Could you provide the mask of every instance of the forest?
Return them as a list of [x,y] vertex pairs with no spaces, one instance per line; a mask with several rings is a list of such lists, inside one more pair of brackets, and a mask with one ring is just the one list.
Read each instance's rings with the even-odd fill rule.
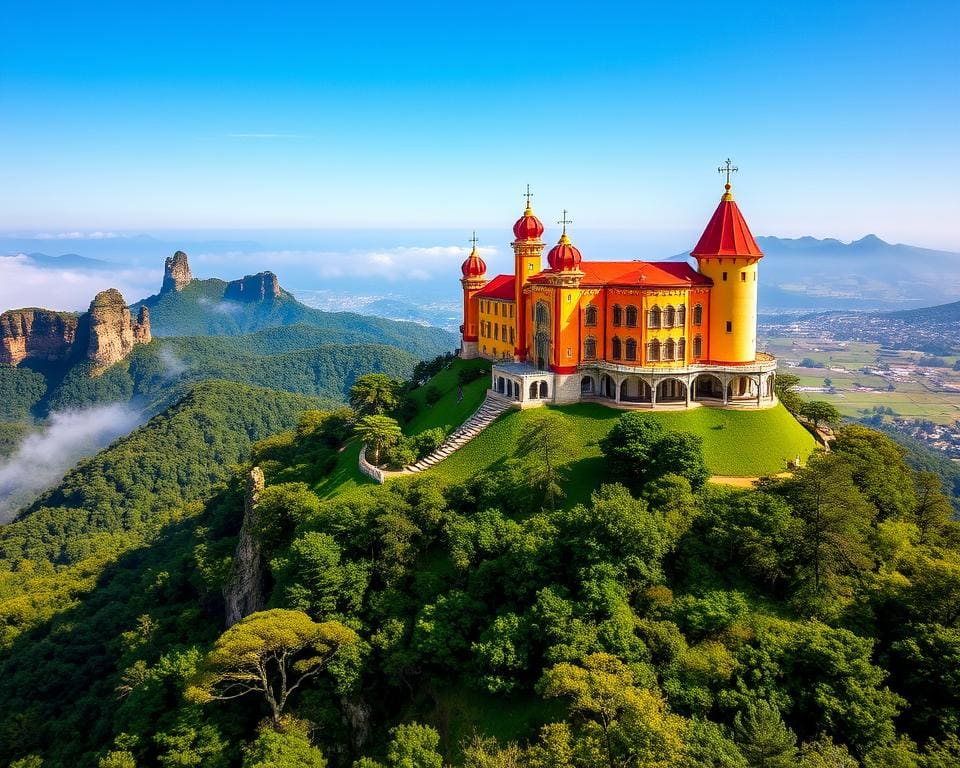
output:
[[[290,400],[280,409],[216,384],[83,465],[0,534],[0,762],[21,768],[170,766],[489,767],[882,768],[944,768],[960,763],[960,531],[939,475],[911,467],[906,451],[883,434],[858,424],[840,427],[830,452],[818,453],[790,476],[764,479],[752,490],[707,484],[701,444],[696,435],[669,432],[638,413],[624,414],[601,442],[605,466],[586,502],[572,503],[563,411],[547,408],[528,421],[511,457],[457,484],[434,473],[336,491],[325,481],[357,424],[384,405],[357,395],[353,409],[323,409]],[[224,607],[241,539],[255,551],[262,599],[256,610],[227,628]],[[408,396],[389,403],[401,423],[418,419]],[[250,499],[254,468],[262,470],[266,485]]]

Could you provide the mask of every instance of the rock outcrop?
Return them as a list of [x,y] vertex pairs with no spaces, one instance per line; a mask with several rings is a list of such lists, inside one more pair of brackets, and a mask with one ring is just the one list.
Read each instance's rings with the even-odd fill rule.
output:
[[76,338],[79,321],[79,317],[73,314],[35,308],[8,310],[0,315],[0,364],[15,366],[27,358],[51,361],[60,360],[67,357]]
[[282,295],[277,276],[272,272],[266,271],[253,275],[249,275],[237,280],[229,282],[224,293],[224,299],[234,301],[251,303],[256,302],[271,302]]
[[88,313],[89,331],[89,338],[86,358],[94,364],[97,371],[102,370],[127,357],[135,344],[150,339],[149,316],[142,311],[136,324],[132,320],[131,313],[121,293],[113,288],[99,293],[91,303]]
[[182,251],[177,251],[172,257],[168,257],[165,261],[164,276],[160,294],[181,291],[192,282],[193,278],[186,253]]
[[134,339],[135,343],[142,344],[149,344],[152,338],[149,315],[149,310],[145,305],[141,305],[138,315],[137,322],[133,324]]
[[249,614],[262,610],[265,604],[264,589],[264,569],[260,545],[254,533],[258,523],[258,510],[260,496],[264,488],[264,476],[260,467],[253,467],[248,476],[244,507],[244,515],[228,582],[222,590],[225,601],[225,619],[228,629]]

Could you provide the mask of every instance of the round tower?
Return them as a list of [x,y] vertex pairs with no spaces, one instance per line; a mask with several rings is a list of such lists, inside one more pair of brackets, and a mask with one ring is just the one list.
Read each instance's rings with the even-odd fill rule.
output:
[[712,280],[709,309],[709,332],[704,358],[717,363],[746,363],[756,360],[758,264],[763,255],[748,227],[732,195],[729,173],[736,170],[727,162],[727,166],[719,171],[728,173],[725,191],[718,206],[691,255],[697,259],[699,272]]
[[475,294],[486,285],[487,281],[485,277],[486,265],[480,256],[477,247],[477,239],[474,231],[471,241],[473,246],[471,252],[461,267],[462,274],[461,283],[463,287],[463,323],[460,327],[462,342],[460,356],[464,359],[476,358],[479,354],[478,343],[478,321],[479,307]]
[[522,361],[526,359],[527,345],[527,325],[526,321],[528,310],[524,295],[524,288],[530,277],[542,271],[541,260],[544,244],[542,237],[544,226],[531,209],[530,202],[532,195],[527,184],[526,201],[526,208],[520,219],[514,224],[513,231],[515,238],[512,245],[515,255],[515,307],[517,322],[515,353],[516,359]]

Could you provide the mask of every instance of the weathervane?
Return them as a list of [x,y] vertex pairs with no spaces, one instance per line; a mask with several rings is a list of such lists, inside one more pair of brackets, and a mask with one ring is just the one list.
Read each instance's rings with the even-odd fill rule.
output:
[[533,194],[530,189],[530,184],[526,184],[526,191],[525,195],[526,201],[526,207],[529,208],[532,206],[530,204]]
[[726,173],[726,184],[730,186],[730,175],[734,172],[738,172],[738,168],[732,165],[729,157],[727,159],[724,166],[718,167],[718,173]]
[[564,208],[562,218],[556,222],[563,225],[563,234],[566,235],[566,225],[574,222],[567,218],[568,211]]

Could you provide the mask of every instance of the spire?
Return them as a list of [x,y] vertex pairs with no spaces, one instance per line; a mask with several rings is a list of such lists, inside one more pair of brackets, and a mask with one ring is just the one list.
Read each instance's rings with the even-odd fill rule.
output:
[[462,265],[461,270],[464,278],[469,278],[482,277],[486,271],[486,265],[480,256],[477,246],[478,240],[474,230],[469,241],[472,245],[472,249],[469,255]]
[[513,230],[516,240],[520,241],[525,240],[539,240],[544,231],[543,225],[533,212],[531,205],[531,199],[533,195],[530,189],[530,185],[527,183],[524,195],[526,202],[526,207],[522,216],[514,225]]
[[562,234],[559,242],[563,244],[570,244],[571,242],[567,234],[566,227],[567,229],[567,224],[573,223],[573,221],[567,218],[568,210],[563,208],[562,218],[556,222],[562,225]]
[[564,208],[562,217],[557,223],[562,224],[563,228],[562,234],[556,246],[552,248],[548,255],[548,261],[550,268],[556,271],[567,271],[578,270],[582,259],[580,251],[572,243],[566,231],[567,224],[573,223],[567,217],[568,211]]
[[724,166],[718,167],[718,172],[726,175],[725,191],[718,206],[695,247],[690,254],[697,258],[725,256],[743,256],[759,258],[763,255],[734,199],[731,189],[730,174],[739,171],[728,158]]

